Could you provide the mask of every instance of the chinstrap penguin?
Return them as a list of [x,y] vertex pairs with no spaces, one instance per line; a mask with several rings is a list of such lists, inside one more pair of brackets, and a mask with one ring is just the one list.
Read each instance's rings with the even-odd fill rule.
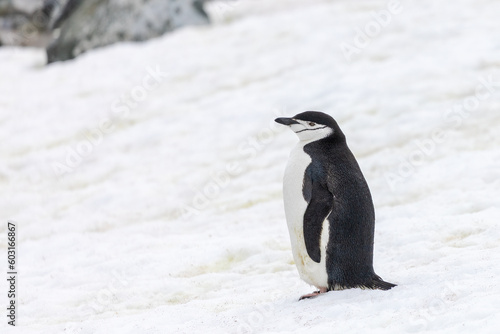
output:
[[294,259],[301,279],[320,290],[304,296],[299,299],[314,297],[327,291],[354,288],[389,290],[396,285],[383,281],[373,270],[373,252],[375,213],[370,191],[366,181],[354,156],[347,145],[345,136],[335,120],[323,112],[307,111],[290,118],[276,118],[276,122],[287,126],[299,136],[299,142],[291,152],[284,175],[283,192],[286,219],[289,231]]

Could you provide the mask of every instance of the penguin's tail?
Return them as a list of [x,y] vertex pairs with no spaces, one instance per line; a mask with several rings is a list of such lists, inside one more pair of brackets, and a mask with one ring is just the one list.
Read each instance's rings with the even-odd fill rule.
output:
[[375,275],[372,280],[367,286],[368,287],[372,289],[387,290],[388,290],[398,285],[391,283],[382,280],[382,278],[376,275]]

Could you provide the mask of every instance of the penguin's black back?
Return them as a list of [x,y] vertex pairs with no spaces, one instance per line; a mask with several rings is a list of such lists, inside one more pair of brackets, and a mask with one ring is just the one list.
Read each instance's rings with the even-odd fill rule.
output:
[[[328,275],[328,290],[337,290],[358,287],[376,289],[389,289],[395,285],[383,281],[375,273],[373,269],[373,253],[375,214],[372,198],[368,185],[354,156],[348,147],[343,133],[335,122],[332,135],[304,146],[304,151],[310,156],[312,161],[306,171],[306,175],[316,187],[325,188],[331,194],[329,198],[334,200],[330,205],[331,211],[327,218],[329,222],[329,239],[326,252],[326,268]],[[304,187],[304,198],[308,191]]]

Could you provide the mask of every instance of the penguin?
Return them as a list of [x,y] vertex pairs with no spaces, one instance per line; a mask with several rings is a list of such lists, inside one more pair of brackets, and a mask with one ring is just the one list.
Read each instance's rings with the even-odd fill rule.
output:
[[375,211],[369,187],[353,154],[347,146],[346,137],[335,120],[327,114],[316,111],[307,111],[290,118],[282,117],[274,121],[288,127],[298,136],[299,141],[291,153],[285,170],[283,182],[283,200],[294,260],[301,279],[315,287],[319,290],[303,296],[299,300],[315,297],[329,291],[355,288],[388,290],[397,285],[382,280],[373,270],[373,256]]

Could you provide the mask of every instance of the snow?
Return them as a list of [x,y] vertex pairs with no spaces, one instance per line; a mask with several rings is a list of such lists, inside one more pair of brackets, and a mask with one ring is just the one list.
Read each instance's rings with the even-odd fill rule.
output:
[[[373,11],[390,10],[388,1],[261,0],[211,5],[218,17],[214,26],[187,28],[146,43],[126,43],[90,52],[75,60],[44,66],[44,52],[34,49],[0,48],[0,220],[0,252],[6,254],[6,220],[17,221],[19,232],[18,328],[14,330],[2,320],[2,332],[37,333],[320,333],[369,331],[373,333],[496,333],[499,323],[500,230],[498,226],[500,185],[500,98],[500,45],[497,38],[499,1],[403,1],[399,13],[384,17],[391,21],[365,42],[357,35],[376,20]],[[297,139],[294,134],[272,122],[279,115],[291,116],[307,109],[329,112],[340,124],[371,188],[377,215],[374,264],[378,275],[399,285],[391,291],[345,290],[298,302],[298,297],[314,289],[299,279],[292,257],[282,202],[282,177],[288,156]],[[357,37],[360,52],[347,59],[341,49],[342,43],[354,45]],[[7,291],[6,280],[2,280],[0,291]]]
[[28,12],[28,13],[32,13],[43,5],[43,0],[12,0],[10,1],[5,1],[7,2],[11,2],[14,7],[18,8],[22,8],[22,10]]

